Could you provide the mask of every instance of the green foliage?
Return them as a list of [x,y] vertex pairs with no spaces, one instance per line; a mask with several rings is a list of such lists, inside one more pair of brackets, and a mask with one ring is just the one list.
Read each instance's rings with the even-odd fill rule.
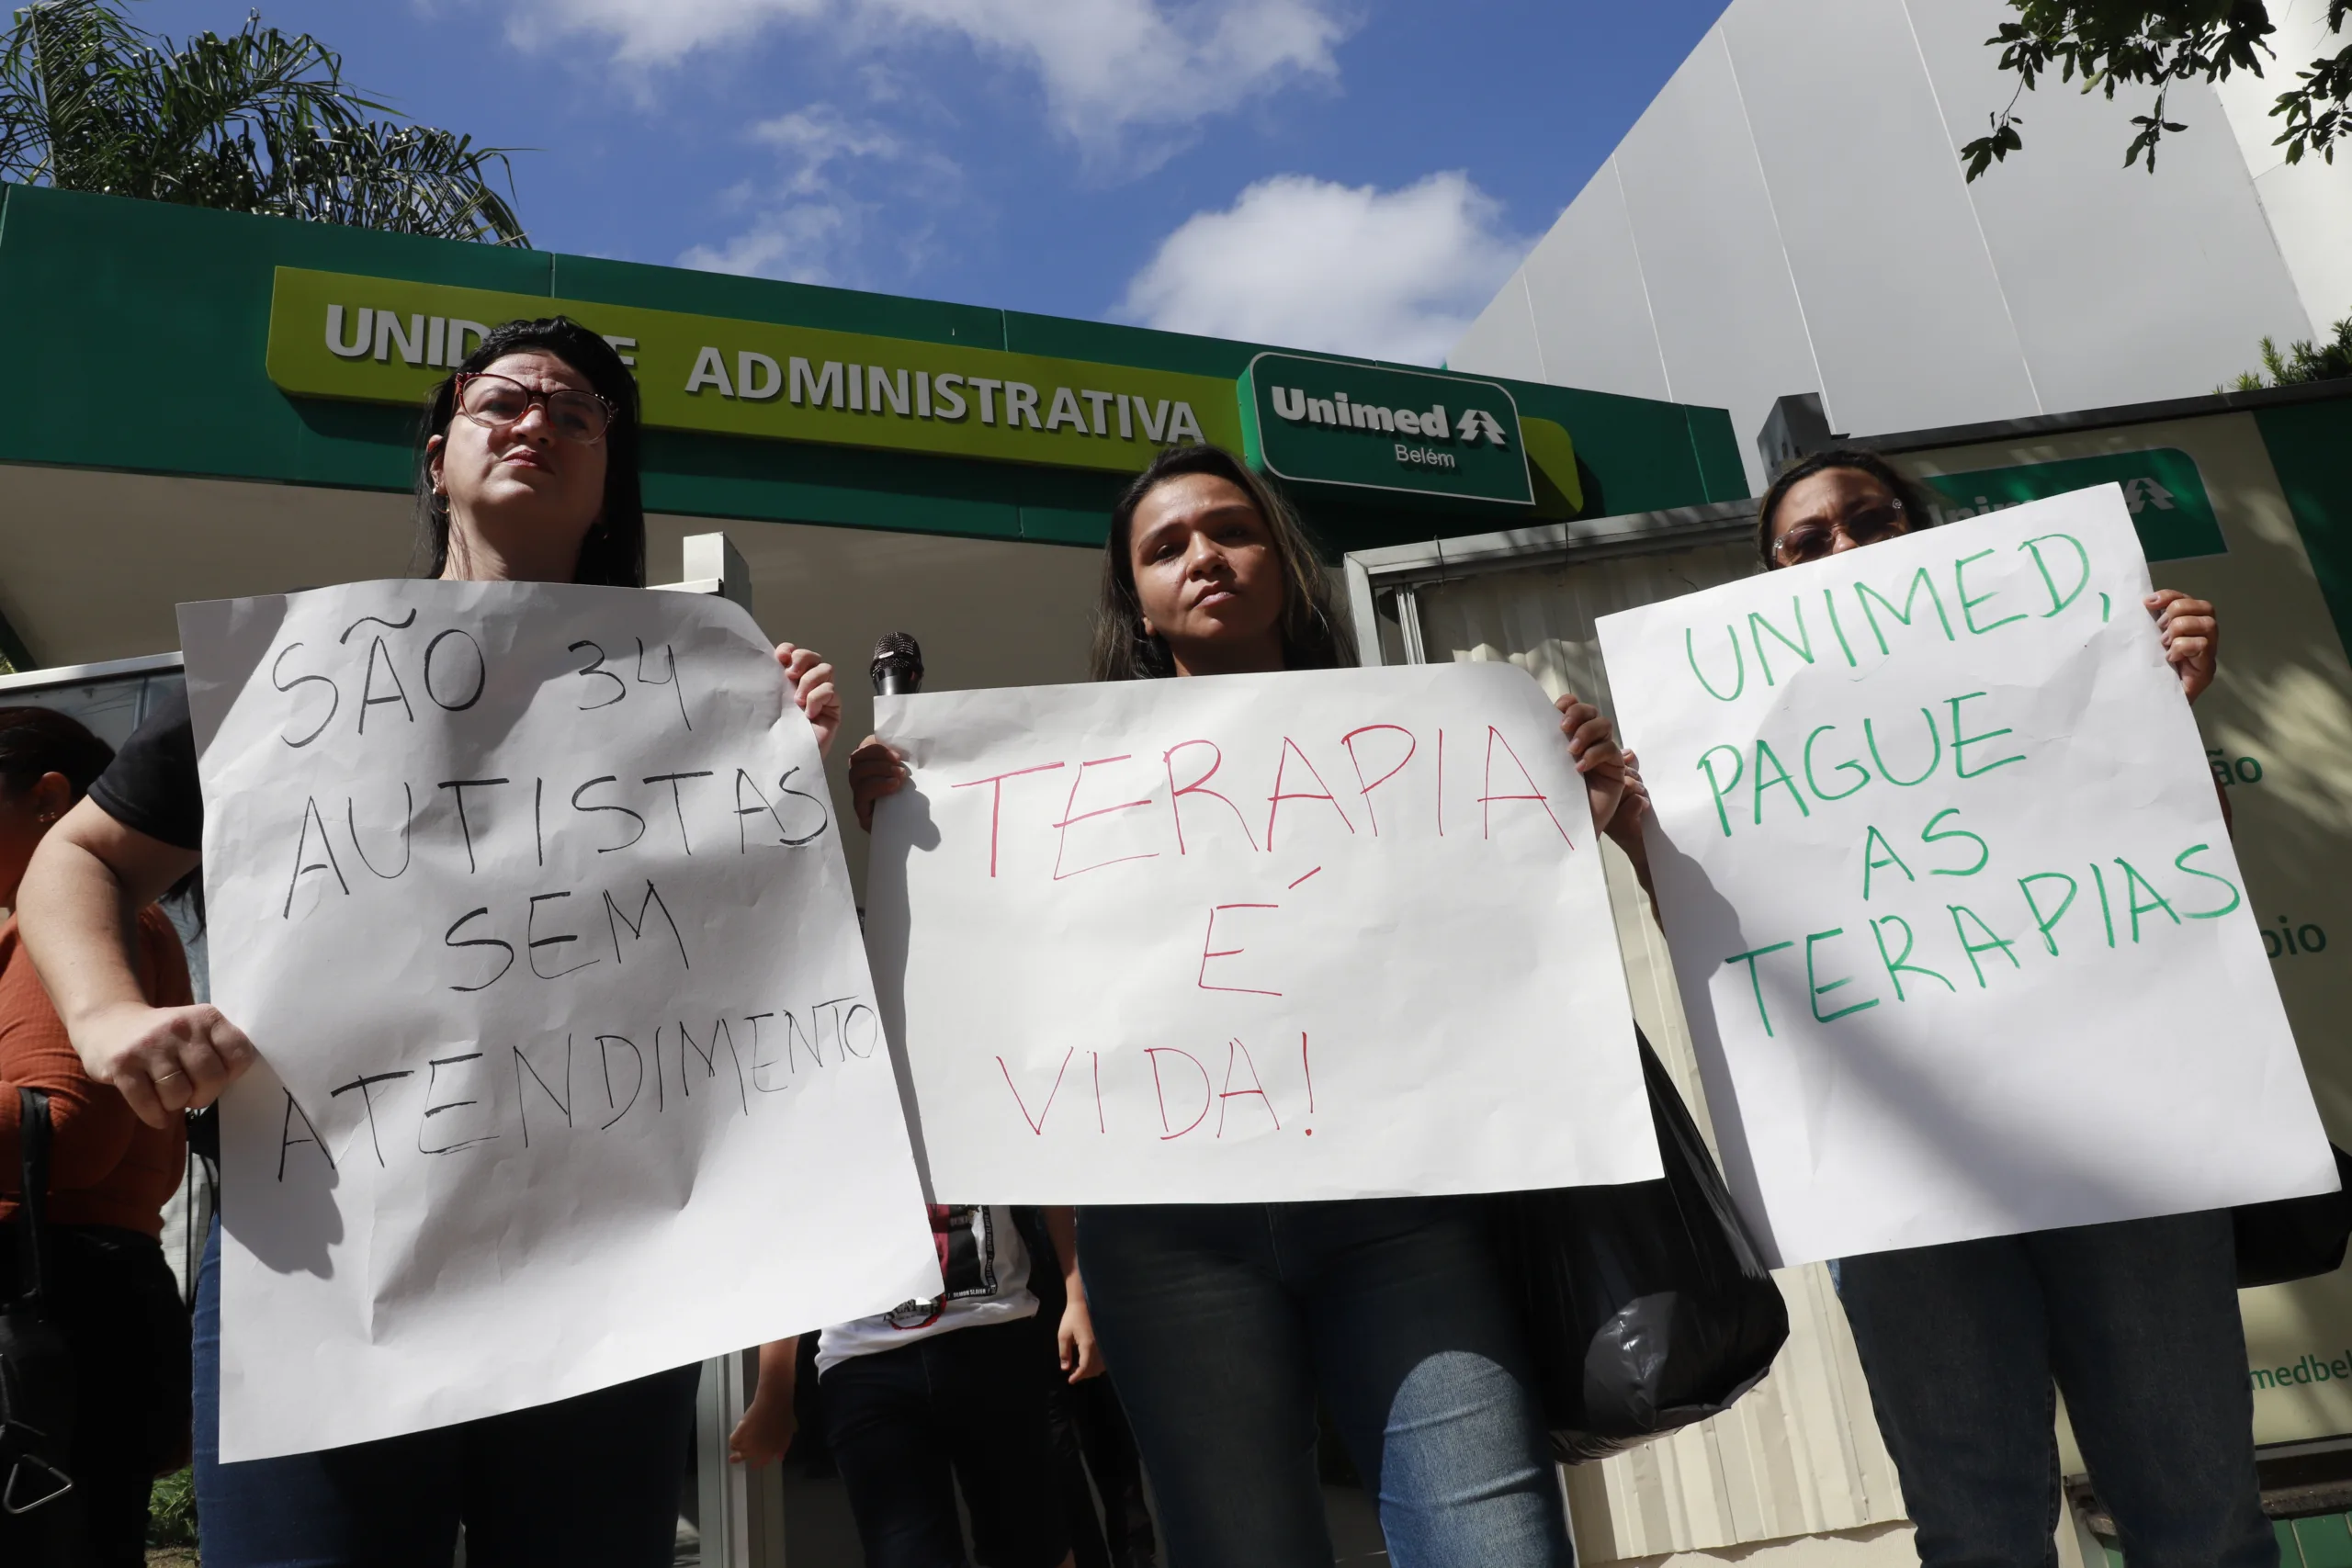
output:
[[2316,344],[2312,340],[2297,340],[2282,354],[2273,339],[2267,336],[2260,340],[2260,354],[2268,379],[2260,372],[2241,373],[2232,389],[2244,391],[2352,378],[2352,316],[2334,323],[2332,339]]
[[[2156,6],[2108,0],[2009,0],[2020,20],[2004,23],[1987,46],[2001,48],[2000,69],[2016,74],[2020,84],[2007,108],[1990,117],[1991,131],[1960,149],[1971,182],[2023,145],[2015,104],[2046,73],[2055,71],[2064,83],[2080,77],[2084,93],[2098,88],[2110,101],[2123,84],[2156,88],[2149,112],[2131,118],[2136,132],[2126,148],[2125,168],[2143,159],[2152,174],[2162,137],[2188,128],[2164,117],[2168,85],[2188,80],[2221,81],[2238,69],[2263,75],[2262,56],[2275,54],[2267,39],[2276,30],[2261,0],[2176,0]],[[2298,71],[2296,85],[2278,97],[2270,113],[2284,122],[2273,143],[2285,147],[2284,161],[2296,164],[2310,151],[2332,163],[2337,141],[2352,139],[2346,103],[2352,96],[2352,39],[2343,49]],[[2352,0],[2328,0],[2329,28],[2340,34],[2352,12]]]
[[151,1547],[196,1546],[198,1542],[196,1501],[191,1470],[185,1468],[154,1481],[151,1493],[147,1543]]
[[476,146],[463,134],[374,117],[392,112],[342,80],[342,58],[308,34],[290,36],[262,24],[256,12],[235,35],[197,34],[175,43],[133,26],[120,0],[49,0],[17,11],[0,52],[0,178],[246,212],[514,245],[528,243],[511,204],[490,183],[496,173],[513,191],[508,150]]

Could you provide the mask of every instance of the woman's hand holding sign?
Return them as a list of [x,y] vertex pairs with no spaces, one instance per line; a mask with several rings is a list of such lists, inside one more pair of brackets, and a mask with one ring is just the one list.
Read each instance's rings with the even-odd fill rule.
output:
[[820,755],[828,754],[842,716],[842,706],[833,680],[833,667],[813,649],[786,642],[777,644],[775,653],[792,688],[794,698],[815,732]]
[[1561,731],[1567,741],[1569,754],[1587,784],[1593,824],[1597,831],[1606,829],[1616,813],[1625,783],[1624,756],[1616,740],[1612,721],[1600,715],[1597,707],[1568,692],[1554,703],[1562,715]]
[[856,817],[861,828],[870,832],[876,802],[899,791],[910,776],[901,754],[871,734],[854,751],[849,761],[849,778]]
[[2168,660],[2178,677],[2185,696],[2193,703],[2212,682],[2218,661],[2218,623],[2212,604],[2175,590],[2160,590],[2146,598],[2145,604],[2156,621]]
[[1644,825],[1653,811],[1636,753],[1627,749],[1623,754],[1623,784],[1618,808],[1604,829],[1628,857],[1640,885],[1655,903],[1657,896],[1646,854]]

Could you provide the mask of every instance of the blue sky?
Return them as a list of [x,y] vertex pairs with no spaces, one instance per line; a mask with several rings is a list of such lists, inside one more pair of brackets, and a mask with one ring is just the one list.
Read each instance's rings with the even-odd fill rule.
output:
[[[1723,8],[1719,0],[264,0],[264,20],[341,49],[349,77],[417,118],[515,147],[520,209],[538,246],[1434,362],[1589,175]],[[241,25],[249,0],[141,0],[135,19],[171,35]]]

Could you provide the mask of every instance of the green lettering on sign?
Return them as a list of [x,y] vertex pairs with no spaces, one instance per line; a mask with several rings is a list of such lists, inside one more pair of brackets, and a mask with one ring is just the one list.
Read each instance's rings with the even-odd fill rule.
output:
[[1482,501],[1572,514],[1583,502],[1567,434],[1555,424],[1542,433],[1541,452],[1532,455],[1511,393],[1495,381],[1278,353],[1259,354],[1239,382],[1247,459],[1263,471],[1288,481],[1377,490],[1452,501]]
[[2148,560],[2162,561],[2227,553],[2226,543],[2194,458],[2176,448],[2163,448],[1927,477],[1939,522],[1949,522],[2062,493],[2113,482],[2120,485]]
[[266,365],[273,382],[290,395],[414,405],[500,321],[564,313],[605,336],[635,367],[647,426],[1072,468],[1138,472],[1164,445],[1206,441],[1238,448],[1242,434],[1231,383],[1213,378],[782,324],[280,267],[277,269]]

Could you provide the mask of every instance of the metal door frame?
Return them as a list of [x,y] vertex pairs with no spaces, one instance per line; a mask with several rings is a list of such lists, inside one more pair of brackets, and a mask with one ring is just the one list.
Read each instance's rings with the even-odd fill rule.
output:
[[1428,662],[1416,598],[1419,588],[1466,577],[1556,565],[1580,564],[1618,556],[1651,554],[1745,538],[1754,527],[1755,502],[1741,501],[1589,519],[1352,552],[1343,558],[1342,567],[1361,663],[1366,667]]

